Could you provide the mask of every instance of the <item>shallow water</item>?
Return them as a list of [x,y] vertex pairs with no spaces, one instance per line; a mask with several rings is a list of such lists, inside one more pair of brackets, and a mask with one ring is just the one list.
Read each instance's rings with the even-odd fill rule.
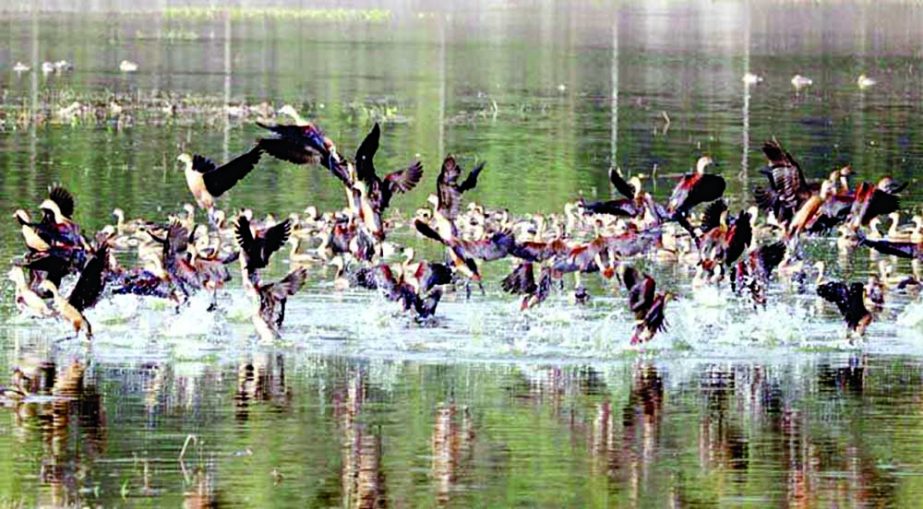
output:
[[[500,261],[486,268],[487,294],[448,295],[432,324],[414,324],[372,293],[333,291],[330,270],[313,269],[309,288],[290,302],[283,339],[271,347],[256,345],[242,292],[231,287],[217,313],[206,313],[204,297],[177,315],[158,304],[123,297],[103,303],[88,314],[98,333],[92,345],[66,340],[64,325],[13,317],[7,284],[0,305],[0,382],[5,383],[14,365],[41,365],[68,390],[1,409],[0,504],[193,506],[207,499],[235,506],[647,506],[912,505],[923,492],[920,443],[923,304],[907,295],[894,298],[860,344],[849,344],[832,309],[777,287],[766,311],[754,312],[719,295],[691,295],[687,279],[668,265],[649,264],[661,283],[683,297],[667,309],[671,328],[641,352],[626,347],[632,326],[621,295],[590,277],[591,306],[575,310],[562,293],[526,315],[496,285],[509,263]],[[816,178],[847,162],[866,179],[888,174],[913,182],[904,201],[905,210],[918,210],[921,197],[915,171],[923,159],[921,74],[923,8],[899,4],[701,3],[646,2],[574,7],[540,2],[439,10],[434,6],[295,17],[272,12],[202,15],[197,11],[115,17],[12,13],[0,16],[6,36],[0,44],[0,202],[6,211],[36,205],[51,182],[61,182],[77,195],[77,220],[89,232],[111,221],[110,210],[118,205],[131,217],[164,218],[190,200],[174,156],[185,149],[222,159],[244,150],[261,132],[251,121],[227,116],[225,104],[291,103],[318,120],[348,154],[376,119],[384,122],[379,168],[396,168],[419,156],[428,170],[419,189],[394,201],[405,215],[424,203],[443,153],[489,162],[472,199],[519,213],[557,210],[577,196],[608,196],[606,171],[613,163],[628,172],[667,175],[687,170],[703,151],[718,160],[736,207],[759,182],[760,142],[775,134]],[[251,206],[257,214],[340,208],[343,192],[324,172],[267,160],[220,204],[227,210]],[[98,121],[62,118],[58,112],[75,100],[104,108],[113,98],[125,107],[123,115]],[[76,64],[71,74],[13,73],[11,65],[63,59]],[[875,263],[862,250],[834,268],[837,275],[864,279]],[[22,251],[13,221],[0,221],[0,258],[9,259]],[[814,86],[796,92],[788,81],[797,72],[814,78]],[[810,248],[815,255],[835,262],[835,249],[822,240]],[[739,78],[748,70],[766,81],[747,90]],[[863,71],[879,82],[860,92],[855,78]],[[657,197],[669,193],[671,178],[652,180]],[[123,58],[140,63],[134,75],[117,72]],[[151,107],[156,102],[178,104],[175,117]],[[288,265],[277,259],[272,274],[283,274]]]

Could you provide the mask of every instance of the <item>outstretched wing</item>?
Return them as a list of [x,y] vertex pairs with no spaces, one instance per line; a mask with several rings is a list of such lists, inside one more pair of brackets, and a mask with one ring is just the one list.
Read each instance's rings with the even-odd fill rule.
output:
[[817,294],[825,300],[836,305],[841,314],[845,317],[849,310],[849,290],[844,282],[837,281],[831,281],[817,287]]
[[609,173],[609,180],[620,194],[629,199],[633,199],[637,191],[634,186],[628,183],[622,176],[620,172],[614,168],[610,168]]
[[531,294],[535,292],[537,288],[535,282],[533,264],[530,262],[522,262],[514,268],[514,270],[501,281],[501,286],[504,291],[511,294]]
[[249,151],[231,160],[219,167],[215,167],[214,163],[208,159],[197,155],[193,157],[193,169],[203,174],[203,180],[207,190],[212,196],[217,197],[229,190],[238,182],[249,174],[260,160],[263,149],[258,144]]
[[486,164],[486,161],[484,161],[475,166],[471,171],[467,177],[458,187],[459,191],[463,193],[476,187],[479,174],[484,168]]
[[68,297],[68,301],[73,307],[82,312],[95,304],[98,300],[102,292],[105,285],[104,273],[107,265],[108,253],[108,244],[102,243],[95,253],[87,262],[75,286]]
[[253,236],[248,218],[244,215],[240,215],[237,220],[235,228],[235,235],[239,245],[242,250],[249,253],[253,248],[255,241]]
[[368,183],[375,179],[376,176],[373,161],[375,155],[379,147],[380,135],[380,128],[378,123],[376,122],[371,130],[362,142],[356,152],[355,159],[356,175],[359,180]]
[[423,169],[421,161],[416,161],[405,169],[392,172],[385,177],[385,181],[391,192],[407,192],[411,190],[421,181],[423,174]]
[[291,221],[287,219],[267,229],[264,236],[264,256],[267,261],[270,255],[280,249],[288,240],[291,230]]
[[281,280],[272,285],[271,290],[273,297],[281,300],[293,295],[302,288],[307,278],[307,270],[304,268],[300,268],[291,272]]
[[723,200],[716,200],[708,205],[703,212],[701,223],[701,229],[704,233],[720,226],[721,215],[728,210],[727,203]]
[[73,215],[75,206],[74,205],[74,199],[70,192],[64,188],[56,185],[49,189],[49,198],[56,203],[62,215],[69,219],[71,219]]

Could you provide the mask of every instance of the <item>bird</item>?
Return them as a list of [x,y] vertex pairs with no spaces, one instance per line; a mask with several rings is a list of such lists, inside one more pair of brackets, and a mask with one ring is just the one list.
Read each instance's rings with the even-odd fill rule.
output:
[[653,208],[653,202],[648,193],[643,192],[640,178],[636,176],[626,181],[619,171],[613,168],[609,172],[609,178],[614,187],[624,198],[612,200],[586,203],[581,197],[580,206],[585,213],[596,214],[607,214],[622,217],[637,217],[643,214],[648,207]]
[[813,85],[813,79],[797,74],[792,77],[791,82],[792,86],[797,90]]
[[876,85],[877,81],[874,79],[869,77],[864,74],[860,74],[860,75],[857,79],[857,83],[858,87],[862,90],[869,88]]
[[700,204],[717,200],[722,196],[726,188],[726,182],[722,176],[705,173],[706,169],[714,163],[710,156],[702,156],[697,161],[694,173],[683,175],[673,191],[667,207],[667,213],[690,231],[686,217],[691,209]]
[[538,280],[536,282],[533,262],[523,261],[516,266],[512,272],[501,281],[501,287],[506,293],[523,296],[520,305],[520,310],[524,311],[540,304],[546,300],[550,293],[552,285],[553,271],[550,266],[541,266]]
[[41,283],[41,288],[49,292],[52,296],[52,307],[57,316],[70,323],[74,329],[75,337],[85,329],[87,339],[91,339],[93,335],[92,326],[85,316],[84,311],[95,305],[101,295],[106,283],[105,275],[108,257],[108,245],[104,243],[99,246],[88,260],[77,281],[67,298],[63,297],[54,283],[47,279]]
[[444,160],[437,178],[437,201],[435,209],[436,229],[445,238],[452,238],[457,236],[457,228],[454,222],[460,212],[461,198],[464,193],[473,189],[477,186],[479,176],[485,167],[487,161],[482,161],[471,170],[463,181],[458,182],[464,170],[457,162],[454,156],[449,155]]
[[384,240],[384,232],[382,227],[381,214],[390,204],[392,196],[396,193],[404,193],[412,190],[420,181],[423,175],[423,167],[419,161],[412,163],[409,167],[389,173],[382,180],[376,173],[374,162],[374,157],[378,149],[380,137],[380,125],[376,122],[357,150],[355,160],[355,172],[356,178],[353,185],[359,193],[360,214],[370,232],[380,241]]
[[303,287],[307,278],[307,270],[303,267],[294,270],[278,281],[270,283],[263,283],[259,281],[253,282],[250,292],[255,296],[256,309],[252,317],[252,321],[262,342],[269,343],[280,337],[280,329],[283,323],[287,300]]
[[177,159],[183,164],[187,186],[194,197],[198,206],[208,212],[209,221],[215,225],[214,214],[215,200],[230,189],[250,173],[259,161],[262,153],[262,148],[258,145],[252,149],[220,166],[204,156],[198,155],[180,154]]
[[854,202],[850,214],[849,224],[853,229],[868,225],[871,220],[881,215],[887,215],[900,209],[900,199],[895,193],[903,189],[903,186],[890,186],[890,182],[880,186],[865,182],[860,183],[856,189]]
[[20,313],[38,317],[46,317],[50,316],[54,313],[47,304],[29,285],[26,279],[24,272],[21,267],[13,266],[8,273],[8,277],[15,284],[14,293],[14,300]]
[[759,83],[763,82],[763,77],[757,74],[748,72],[743,75],[742,80],[746,85],[755,85]]
[[847,325],[848,331],[863,336],[867,328],[874,318],[865,305],[865,289],[862,282],[854,282],[848,285],[841,281],[830,281],[817,286],[817,294],[825,300],[836,305]]
[[325,167],[339,180],[347,187],[352,187],[353,180],[346,167],[343,159],[338,153],[334,142],[324,134],[322,130],[313,123],[303,120],[291,106],[285,106],[279,112],[288,112],[293,115],[297,123],[293,125],[269,125],[257,121],[258,126],[271,132],[274,136],[261,138],[256,142],[260,148],[274,158],[299,165],[314,164],[319,164]]
[[238,217],[235,229],[235,233],[240,249],[242,265],[248,278],[254,275],[257,270],[266,267],[272,254],[282,248],[288,240],[291,233],[291,222],[287,219],[267,228],[255,230],[251,226],[250,221],[246,215],[242,214]]
[[119,70],[124,73],[132,73],[136,72],[140,68],[138,64],[132,61],[122,59],[119,64]]
[[653,278],[647,274],[641,274],[631,266],[623,265],[620,275],[624,286],[628,293],[629,309],[634,315],[637,320],[633,334],[630,340],[631,345],[648,342],[659,332],[666,330],[667,324],[664,313],[667,302],[673,299],[673,294],[669,292],[656,293],[656,284]]
[[423,293],[408,282],[401,271],[396,274],[388,264],[381,263],[373,267],[360,269],[355,276],[358,286],[369,289],[381,291],[387,300],[400,303],[404,312],[413,310],[418,320],[423,320],[433,316],[442,296],[442,290],[437,287]]

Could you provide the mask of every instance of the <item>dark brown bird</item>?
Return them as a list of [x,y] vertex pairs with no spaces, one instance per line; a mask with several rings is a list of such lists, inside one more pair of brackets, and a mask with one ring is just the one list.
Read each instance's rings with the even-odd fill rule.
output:
[[848,326],[848,330],[862,336],[873,319],[872,315],[865,306],[865,291],[863,283],[855,282],[849,285],[840,281],[832,281],[817,286],[817,294],[825,300],[836,305]]
[[656,293],[656,283],[650,275],[646,274],[641,275],[637,270],[632,267],[623,265],[621,272],[622,281],[628,293],[629,309],[634,315],[637,321],[630,343],[634,345],[650,341],[658,332],[666,330],[667,324],[664,314],[666,303],[674,297],[671,292]]

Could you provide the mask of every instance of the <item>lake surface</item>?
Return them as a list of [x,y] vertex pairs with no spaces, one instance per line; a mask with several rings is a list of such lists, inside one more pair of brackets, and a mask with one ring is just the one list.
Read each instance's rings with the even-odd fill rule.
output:
[[[697,300],[677,268],[651,265],[660,283],[683,297],[667,308],[671,328],[641,352],[625,348],[632,326],[622,294],[589,277],[592,305],[574,309],[563,292],[526,315],[497,285],[510,263],[501,260],[485,268],[486,295],[448,295],[434,324],[418,326],[373,293],[334,291],[331,269],[312,268],[311,285],[290,303],[282,340],[272,347],[256,345],[244,294],[232,285],[217,312],[207,314],[203,297],[178,314],[157,304],[129,299],[108,300],[89,313],[97,331],[92,345],[58,340],[68,333],[61,323],[16,318],[10,285],[3,285],[0,307],[0,384],[6,384],[14,366],[40,366],[60,390],[0,411],[0,506],[67,506],[413,507],[914,506],[923,494],[923,304],[908,295],[891,298],[863,342],[851,346],[836,313],[807,296],[774,287],[767,311]],[[384,123],[379,168],[398,168],[419,157],[427,172],[420,187],[393,204],[406,216],[425,203],[444,153],[489,163],[470,199],[519,214],[557,211],[579,196],[608,197],[607,169],[666,176],[688,170],[703,152],[717,159],[734,207],[749,204],[763,158],[758,148],[771,135],[779,138],[815,179],[848,162],[868,181],[886,174],[912,182],[903,198],[904,211],[918,213],[922,197],[918,177],[923,157],[923,6],[897,3],[697,2],[577,3],[486,2],[444,8],[432,2],[373,10],[172,10],[150,14],[37,14],[18,4],[0,16],[0,210],[35,209],[51,183],[60,182],[76,195],[76,220],[90,233],[112,222],[111,210],[160,221],[192,200],[174,158],[184,150],[224,159],[247,150],[262,131],[237,108],[290,104],[319,122],[348,155],[376,120]],[[219,205],[284,215],[315,204],[322,211],[342,207],[340,186],[323,171],[266,160]],[[864,249],[840,261],[831,242],[820,240],[809,251],[833,263],[834,275],[864,279],[877,263]],[[23,252],[15,222],[0,220],[0,258],[7,260]],[[65,60],[76,67],[65,74],[14,73],[13,64]],[[646,182],[660,199],[670,193],[674,180],[666,177]],[[789,83],[796,72],[814,79],[813,86],[797,91]],[[863,72],[879,83],[864,91],[855,82]],[[765,77],[748,89],[740,79],[746,71]],[[121,60],[138,62],[138,73],[119,73]],[[283,275],[289,264],[279,255],[270,274]],[[421,242],[398,232],[400,242]],[[434,258],[440,250],[420,244]]]

